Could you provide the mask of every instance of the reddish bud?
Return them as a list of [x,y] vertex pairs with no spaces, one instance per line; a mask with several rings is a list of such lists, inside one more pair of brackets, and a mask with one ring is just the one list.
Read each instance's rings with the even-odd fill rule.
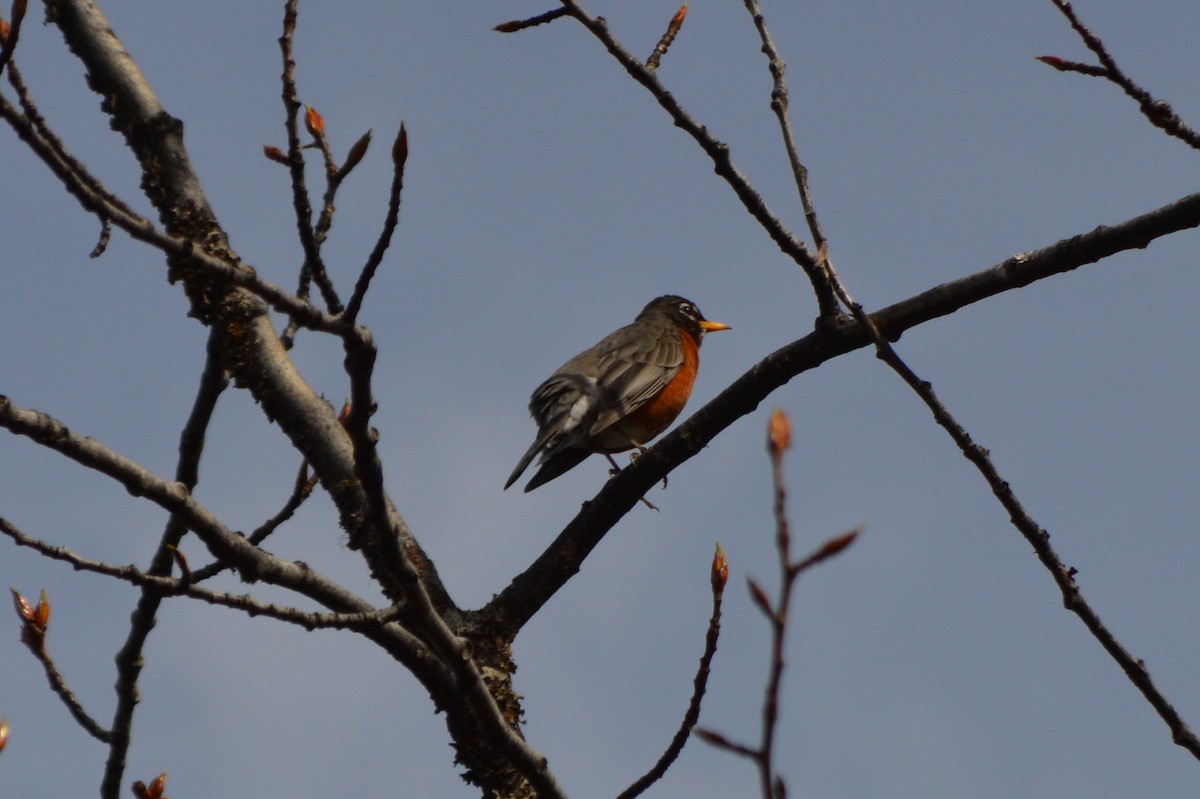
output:
[[323,117],[312,107],[306,105],[305,124],[308,131],[315,138],[319,138],[323,137],[325,130],[325,125]]
[[11,28],[8,22],[4,19],[0,19],[0,42],[7,40],[11,32]]
[[392,152],[392,157],[393,163],[396,169],[403,169],[408,156],[408,139],[406,129],[402,121],[396,140],[393,145]]
[[831,539],[825,542],[817,554],[822,560],[838,554],[852,544],[861,531],[857,529]]
[[171,547],[171,550],[175,564],[180,568],[181,578],[185,583],[190,583],[192,575],[188,562],[184,554],[175,547]]
[[729,740],[724,736],[714,731],[698,727],[693,729],[693,733],[703,740],[711,745],[728,748],[732,746]]
[[682,25],[687,13],[687,3],[685,2],[680,8],[672,19],[670,26],[676,30]]
[[773,454],[778,454],[790,447],[790,422],[786,412],[777,407],[772,413],[768,425],[768,450]]
[[15,589],[10,589],[13,595],[14,604],[16,611],[23,621],[28,622],[32,622],[35,616],[34,609],[27,599]]
[[1096,77],[1110,77],[1107,67],[1071,61],[1055,56],[1036,56],[1037,60],[1060,71],[1078,73]]
[[728,578],[729,571],[727,559],[723,550],[719,543],[717,543],[711,569],[711,582],[714,595],[718,595],[722,594]]
[[36,626],[44,633],[47,628],[51,607],[45,589],[42,589],[38,604],[34,610],[34,616],[32,623]]
[[346,158],[345,163],[342,168],[343,173],[349,172],[352,169],[360,162],[365,155],[369,146],[371,139],[371,131],[369,130],[359,138],[351,148]]
[[0,751],[2,751],[6,745],[9,732],[9,725],[8,720],[5,718],[0,720]]
[[163,794],[165,787],[165,781],[167,774],[165,770],[146,787],[146,793],[149,799],[164,799]]
[[753,600],[758,607],[768,616],[775,616],[769,599],[763,588],[755,581],[751,578],[748,578],[748,586]]
[[289,165],[289,161],[285,153],[278,147],[271,145],[264,145],[263,150],[264,156],[268,159],[284,165]]

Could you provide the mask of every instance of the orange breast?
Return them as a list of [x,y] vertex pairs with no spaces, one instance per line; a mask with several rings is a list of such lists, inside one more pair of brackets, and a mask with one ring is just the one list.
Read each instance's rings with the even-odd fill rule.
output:
[[672,380],[657,396],[640,407],[616,425],[623,433],[640,444],[645,444],[661,433],[678,417],[690,397],[698,367],[698,342],[688,333],[681,331],[681,336],[684,354],[684,361]]

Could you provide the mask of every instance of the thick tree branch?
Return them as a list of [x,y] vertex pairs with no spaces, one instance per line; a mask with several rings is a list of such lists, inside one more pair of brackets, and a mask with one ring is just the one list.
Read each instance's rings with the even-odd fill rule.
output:
[[[121,483],[132,496],[145,498],[178,518],[199,537],[218,559],[231,563],[248,583],[259,580],[295,591],[338,613],[373,613],[377,610],[364,600],[302,563],[285,561],[260,550],[240,535],[226,528],[209,510],[193,499],[182,485],[168,482],[90,438],[79,436],[47,415],[15,406],[7,397],[0,396],[0,426],[31,439]],[[394,623],[381,628],[370,628],[361,631],[409,669],[448,709],[461,710],[457,681],[448,672],[445,665],[432,656],[427,645]]]
[[[583,508],[537,560],[478,613],[515,634],[574,573],[602,538],[652,487],[682,463],[699,453],[715,436],[738,419],[754,411],[767,396],[799,374],[842,354],[871,344],[870,334],[857,321],[849,320],[835,326],[821,328],[767,356],[611,480]],[[997,265],[961,279],[945,283],[871,314],[872,320],[885,338],[894,341],[906,330],[995,295],[1091,264],[1122,251],[1143,248],[1157,238],[1200,225],[1200,192],[1111,227],[1101,227],[1032,252],[1018,254]]]
[[[232,373],[239,387],[248,389],[261,404],[268,417],[277,422],[314,469],[339,509],[342,525],[352,539],[359,536],[365,498],[356,478],[352,444],[330,407],[301,377],[277,336],[264,306],[254,295],[223,280],[215,280],[193,260],[200,254],[189,251],[171,259],[173,275],[182,278],[192,301],[192,312],[219,332],[223,366]],[[227,262],[235,272],[244,270],[212,213],[182,143],[181,123],[164,112],[138,69],[92,0],[58,0],[47,7],[54,22],[60,27],[72,51],[84,61],[92,88],[103,96],[114,128],[122,133],[143,167],[143,188],[158,210],[169,234],[200,243],[198,248]],[[368,550],[373,574],[393,602],[403,601],[403,589]],[[445,596],[445,590],[432,565],[422,557],[421,572],[429,591]],[[418,550],[406,524],[393,509],[390,516],[410,541],[409,549]]]
[[[461,759],[470,765],[487,747],[499,752],[545,796],[561,795],[540,756],[530,750],[492,700],[464,646],[431,608],[440,608],[452,615],[453,603],[401,517],[382,493],[364,485],[361,478],[377,471],[377,464],[359,462],[370,450],[347,433],[328,406],[300,377],[272,326],[263,304],[253,295],[225,281],[214,280],[186,255],[171,260],[172,276],[183,279],[196,316],[216,330],[223,364],[241,387],[249,389],[270,418],[278,422],[318,475],[336,504],[351,542],[360,545],[373,575],[391,601],[405,611],[406,622],[416,625],[426,646],[399,654],[433,694],[459,744],[481,734],[480,748],[459,749]],[[182,145],[181,124],[162,109],[133,62],[91,0],[57,0],[50,10],[73,52],[85,62],[92,87],[105,98],[104,107],[142,165],[144,189],[160,213],[169,234],[200,243],[200,249],[234,265],[240,265],[205,198]],[[171,489],[136,470],[116,469],[117,475],[136,495],[143,495],[185,518],[218,559],[233,561],[245,578],[277,580],[298,591],[328,594],[331,587],[294,565],[272,559],[243,540],[230,540],[226,531],[179,487]],[[339,330],[351,358],[373,359],[369,332],[363,328]],[[79,441],[69,437],[71,456],[86,463],[93,453]],[[367,398],[370,394],[352,386],[370,372],[351,367],[352,392]],[[114,460],[106,454],[95,457],[92,468],[112,468]],[[370,416],[370,400],[360,402],[358,412]],[[358,611],[366,607],[332,607],[339,611]]]
[[105,223],[111,222],[135,239],[152,246],[171,258],[184,259],[207,279],[231,284],[247,289],[277,310],[294,318],[310,329],[339,334],[350,326],[337,316],[325,313],[312,304],[257,276],[252,267],[197,249],[195,241],[162,232],[149,220],[133,212],[129,206],[111,194],[72,157],[50,132],[41,129],[34,118],[22,114],[0,96],[0,115],[52,171],[85,209],[100,216]]

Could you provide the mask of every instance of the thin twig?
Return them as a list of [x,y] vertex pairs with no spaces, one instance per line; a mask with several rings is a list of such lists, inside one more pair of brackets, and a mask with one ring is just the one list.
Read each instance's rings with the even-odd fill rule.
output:
[[282,85],[282,99],[285,109],[285,127],[288,144],[287,152],[297,229],[301,245],[305,255],[299,291],[299,296],[307,296],[307,283],[310,279],[315,281],[321,291],[328,311],[334,315],[342,311],[342,305],[328,277],[312,222],[313,211],[305,181],[305,166],[299,134],[299,118],[300,104],[295,80],[294,37],[296,27],[298,0],[287,0],[283,21],[283,32],[279,40],[283,60]]
[[778,121],[788,159],[814,245],[818,252],[827,250],[828,243],[817,215],[808,183],[808,170],[801,160],[793,131],[789,110],[789,92],[786,80],[786,64],[779,52],[768,28],[758,0],[744,0],[745,5],[753,20],[762,42],[762,50],[768,59],[768,66],[772,79],[771,108]]
[[[4,101],[1,105],[4,117],[19,135],[63,181],[69,191],[79,196],[72,188],[71,184],[78,184],[88,195],[98,198],[99,202],[91,206],[84,204],[86,209],[98,215],[105,230],[109,227],[108,209],[115,209],[121,213],[132,217],[136,215],[131,206],[109,190],[83,163],[73,156],[59,136],[54,133],[36,105],[15,64],[9,64],[8,81],[16,92],[21,111],[17,112]],[[102,231],[101,244],[106,240]]]
[[[146,641],[156,624],[157,613],[163,594],[144,585],[130,618],[130,628],[125,641],[115,656],[117,677],[114,689],[117,699],[111,726],[112,738],[101,790],[102,795],[110,796],[117,792],[124,779],[128,749],[132,742],[133,714],[140,700],[138,682],[143,664],[143,653]],[[228,378],[214,349],[217,336],[210,331],[207,357],[191,412],[180,436],[179,455],[176,470],[176,481],[191,493],[199,480],[199,465],[204,448],[208,428],[218,400],[228,385]],[[151,577],[168,577],[172,571],[173,557],[187,529],[186,522],[177,514],[171,513],[152,559],[148,572]]]
[[379,266],[390,243],[398,223],[406,163],[408,155],[408,139],[406,129],[402,122],[392,149],[393,175],[387,211],[383,227],[374,247],[363,268],[343,315],[348,322],[355,323],[371,281]]
[[339,629],[362,630],[390,623],[398,618],[399,612],[396,607],[349,612],[313,612],[262,601],[248,594],[234,594],[202,588],[189,581],[142,571],[133,565],[121,566],[87,558],[76,553],[66,547],[56,546],[27,535],[6,519],[0,517],[0,532],[10,538],[16,545],[29,548],[48,558],[69,564],[73,569],[111,577],[145,589],[159,597],[185,597],[241,611],[252,617],[263,616],[298,626],[310,631],[316,629]]
[[243,264],[230,262],[198,248],[191,240],[170,235],[160,230],[148,219],[129,211],[127,206],[98,187],[98,182],[86,179],[80,171],[81,167],[68,160],[38,133],[33,124],[4,98],[0,95],[0,115],[42,160],[85,209],[112,223],[135,239],[150,245],[169,256],[187,258],[190,266],[201,270],[214,279],[237,285],[253,293],[279,312],[288,315],[312,330],[340,333],[346,325],[339,318],[323,311],[310,303],[257,276],[253,268]]
[[27,6],[27,0],[14,0],[11,13],[11,23],[7,23],[0,18],[0,71],[1,75],[5,68],[10,62],[16,46]]
[[804,270],[813,286],[819,309],[819,320],[835,320],[839,313],[836,299],[813,254],[773,212],[747,178],[733,163],[728,145],[717,139],[685,110],[649,69],[613,36],[603,18],[592,16],[575,0],[561,0],[566,11],[595,36],[635,81],[647,89],[673,120],[674,124],[692,137],[712,160],[717,174],[728,183],[751,216],[756,219],[780,249]]
[[1063,0],[1050,0],[1066,18],[1073,29],[1100,62],[1101,67],[1091,67],[1051,56],[1038,57],[1040,61],[1062,71],[1071,71],[1104,78],[1118,86],[1137,103],[1142,113],[1152,124],[1195,149],[1200,149],[1200,134],[1177,115],[1166,101],[1157,99],[1125,74],[1116,63],[1101,39],[1096,36],[1079,20],[1070,3]]
[[728,575],[728,566],[723,551],[718,543],[711,572],[713,607],[706,635],[705,646],[693,683],[693,692],[681,724],[664,753],[650,770],[619,795],[616,799],[633,799],[641,794],[664,775],[680,754],[698,720],[720,632],[721,610],[724,589]]
[[567,14],[567,10],[563,8],[556,8],[530,18],[505,22],[494,26],[493,30],[502,33],[510,33],[515,32],[539,25],[547,23],[564,16]]
[[[322,154],[326,187],[322,200],[322,209],[314,230],[314,240],[318,249],[325,243],[332,225],[335,208],[336,195],[341,183],[339,173],[325,129],[324,120],[314,108],[309,105],[306,109],[306,125],[309,132],[313,137],[313,144],[309,147],[316,147]],[[323,273],[323,265],[322,270],[314,273],[314,277]],[[328,282],[328,275],[324,277]]]
[[[1166,722],[1175,741],[1200,759],[1200,741],[1152,682],[1142,663],[1121,647],[1082,598],[1070,572],[1048,546],[1048,537],[1018,504],[985,455],[937,401],[928,385],[911,373],[887,343],[898,336],[901,329],[873,322],[845,291],[828,263],[827,249],[806,269],[821,299],[821,277],[828,270],[827,284],[835,303],[841,299],[853,310],[858,329],[874,341],[880,354],[914,389],[981,472],[1024,536],[1030,541],[1062,590],[1065,602],[1082,620]],[[517,577],[510,589],[527,588],[530,576],[550,577],[551,587],[575,570],[553,562],[564,552],[561,547],[570,545],[573,559],[585,557],[591,546],[580,546],[580,533],[592,547],[636,499],[632,499],[673,467],[694,454],[733,418],[709,418],[708,409],[719,404],[730,406],[736,415],[752,410],[767,393],[762,362],[753,378],[743,377],[692,418],[707,423],[711,430],[697,436],[689,421],[658,443],[632,468],[610,481],[526,573]],[[1019,256],[995,269],[951,283],[973,302],[994,290],[1006,290],[1042,277],[1041,270],[1022,270],[1034,256],[1055,271],[1064,271],[1111,255],[1108,244],[1123,238],[1121,249],[1143,246],[1154,237],[1147,228],[1171,218],[1168,228],[1196,227],[1199,195],[1191,195],[1149,215],[1121,224],[1127,235],[1115,235],[1115,229],[1098,228],[1090,233],[1061,242],[1039,253]],[[573,16],[599,38],[635,80],[650,90],[676,121],[677,125],[691,133],[690,118],[676,107],[674,99],[612,38],[604,21],[590,16],[573,0],[561,0]],[[877,314],[882,323],[893,309],[902,317],[933,295],[943,294],[946,287],[939,287]],[[1100,59],[1114,76],[1121,74],[1106,52]],[[705,134],[693,136],[714,159]],[[1029,278],[1013,284],[1011,271],[1024,272]],[[936,315],[948,314],[962,305],[948,303]],[[822,317],[834,318],[838,312],[822,304]],[[778,230],[755,215],[778,242]],[[492,604],[510,599],[507,588]],[[797,374],[789,367],[782,379]],[[1053,0],[1065,12],[1069,4]],[[662,451],[666,464],[654,456]],[[716,150],[727,157],[727,147]],[[1148,105],[1139,99],[1145,114]],[[684,446],[689,435],[696,438]],[[753,392],[744,391],[759,383]]]
[[700,731],[704,740],[712,745],[751,760],[759,771],[760,788],[763,799],[783,799],[786,793],[786,784],[776,770],[774,756],[780,703],[779,699],[785,665],[785,648],[789,615],[794,590],[800,576],[810,568],[844,551],[860,533],[856,530],[833,538],[809,556],[799,561],[792,561],[790,526],[786,509],[786,487],[783,477],[783,455],[790,446],[790,422],[782,410],[776,409],[769,419],[767,442],[772,465],[773,511],[776,527],[775,540],[780,576],[780,586],[778,598],[772,603],[765,590],[753,579],[747,580],[753,602],[767,619],[771,629],[770,663],[763,701],[760,740],[758,746],[750,746],[732,741],[722,734],[709,730]]
[[687,11],[686,1],[671,19],[666,30],[655,47],[651,55],[647,60],[645,65],[648,70],[653,71],[657,70],[661,64],[661,59],[666,53],[678,34],[686,17]]
[[1141,659],[1135,657],[1121,645],[1084,598],[1074,579],[1075,570],[1066,566],[1049,543],[1049,535],[1029,514],[1017,498],[1009,482],[1003,479],[991,460],[987,449],[974,442],[969,434],[937,397],[930,383],[922,379],[902,360],[871,318],[846,290],[830,263],[828,270],[834,289],[859,323],[870,334],[878,356],[903,379],[929,409],[937,422],[950,436],[967,460],[976,467],[1008,514],[1012,524],[1029,543],[1059,588],[1066,608],[1075,613],[1166,723],[1174,741],[1200,759],[1200,740],[1153,682]]
[[788,618],[793,591],[800,572],[792,568],[790,527],[786,507],[786,486],[783,476],[783,455],[790,445],[790,425],[785,414],[779,408],[770,416],[767,441],[772,467],[773,509],[776,525],[776,547],[780,571],[780,591],[774,608],[762,607],[771,627],[770,669],[762,707],[762,732],[756,760],[759,770],[762,795],[765,799],[771,799],[777,778],[774,765],[775,737],[779,712],[779,696],[785,664],[785,646]]
[[[308,499],[316,485],[316,478],[308,475],[306,463],[298,472],[292,491],[285,503],[277,513],[253,531],[246,539],[252,544],[258,546],[284,523],[289,520],[304,502]],[[206,581],[230,568],[230,564],[218,560],[206,566],[195,570],[190,578],[197,583]]]
[[58,670],[47,650],[43,638],[36,644],[30,643],[29,648],[37,660],[42,664],[52,691],[60,698],[78,725],[99,741],[110,745],[114,737],[111,731],[103,727],[89,715],[78,698],[67,684],[65,679]]

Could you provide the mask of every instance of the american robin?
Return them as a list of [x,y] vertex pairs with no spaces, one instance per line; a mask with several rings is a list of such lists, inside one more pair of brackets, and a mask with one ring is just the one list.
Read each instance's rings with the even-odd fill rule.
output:
[[614,331],[592,347],[569,360],[533,392],[528,409],[540,428],[536,439],[517,464],[505,485],[505,490],[517,480],[540,451],[540,468],[524,489],[526,493],[559,476],[582,462],[591,453],[603,453],[616,468],[610,454],[644,446],[673,422],[689,399],[698,366],[698,348],[705,333],[729,329],[727,325],[706,320],[694,302],[669,294],[652,300],[639,314],[633,323]]

